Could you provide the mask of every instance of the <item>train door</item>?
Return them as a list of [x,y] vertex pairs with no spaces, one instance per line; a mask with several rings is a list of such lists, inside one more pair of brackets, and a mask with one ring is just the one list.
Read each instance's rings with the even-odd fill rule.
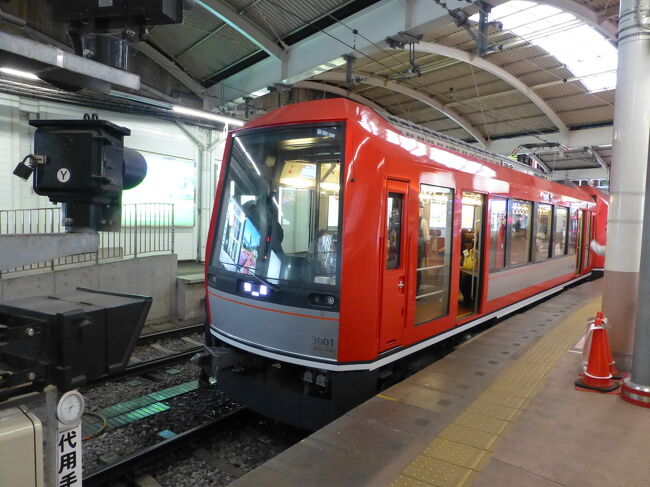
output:
[[379,352],[385,351],[398,345],[404,328],[406,315],[406,291],[407,237],[407,219],[408,183],[388,179],[385,192],[385,223],[383,237],[385,244],[385,254],[382,265],[382,284]]
[[463,192],[462,197],[461,244],[461,252],[459,272],[459,300],[457,318],[463,318],[478,312],[482,275],[483,218],[485,202],[484,194],[469,192]]
[[577,225],[577,235],[576,250],[577,256],[576,267],[577,273],[581,273],[583,268],[584,254],[584,244],[585,240],[584,231],[584,211],[580,210],[577,210],[577,216],[578,220]]
[[582,246],[583,264],[581,268],[582,272],[585,272],[589,267],[591,263],[591,254],[590,247],[592,227],[592,214],[587,211],[583,211],[584,231],[584,237],[582,241]]

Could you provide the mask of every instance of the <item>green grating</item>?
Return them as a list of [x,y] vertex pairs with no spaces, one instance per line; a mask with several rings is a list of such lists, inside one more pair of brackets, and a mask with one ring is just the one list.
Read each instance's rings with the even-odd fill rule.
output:
[[[105,418],[107,422],[106,429],[112,429],[117,428],[138,420],[143,419],[170,409],[170,406],[162,402],[169,399],[195,390],[199,388],[198,379],[159,391],[156,391],[146,395],[108,407],[97,412],[98,416]],[[93,416],[84,417],[82,422],[83,436],[88,437],[97,434],[103,425]]]
[[170,409],[170,406],[161,402],[156,402],[148,406],[133,410],[127,413],[108,419],[108,429],[111,429],[126,425],[132,422],[149,417],[153,415]]

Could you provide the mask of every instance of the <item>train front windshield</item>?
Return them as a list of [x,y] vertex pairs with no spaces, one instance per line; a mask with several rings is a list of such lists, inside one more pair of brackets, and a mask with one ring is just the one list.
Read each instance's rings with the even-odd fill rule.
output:
[[255,276],[276,286],[327,287],[338,287],[340,279],[340,219],[341,209],[339,201],[344,132],[344,127],[338,123],[255,130],[233,137],[217,225],[217,232],[210,267],[231,273]]

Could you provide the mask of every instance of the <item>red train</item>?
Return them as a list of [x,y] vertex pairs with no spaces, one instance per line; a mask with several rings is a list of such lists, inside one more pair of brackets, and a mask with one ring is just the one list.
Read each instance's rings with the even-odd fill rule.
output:
[[[609,196],[593,186],[579,186],[579,188],[589,194],[596,204],[595,208],[592,210],[593,222],[592,235],[590,236],[591,240],[595,240],[598,245],[605,246],[605,239],[607,232],[607,223],[609,203]],[[600,277],[604,274],[605,259],[604,255],[599,255],[592,252],[593,259],[592,264],[592,273],[596,276]]]
[[206,274],[209,331],[207,338],[213,370],[226,393],[247,406],[287,422],[311,428],[322,425],[370,396],[409,370],[413,358],[429,354],[427,347],[487,321],[511,313],[590,275],[594,261],[588,242],[594,235],[595,200],[578,188],[563,186],[505,166],[517,164],[390,116],[387,120],[371,109],[344,99],[330,99],[284,106],[249,123],[229,135],[211,223]]

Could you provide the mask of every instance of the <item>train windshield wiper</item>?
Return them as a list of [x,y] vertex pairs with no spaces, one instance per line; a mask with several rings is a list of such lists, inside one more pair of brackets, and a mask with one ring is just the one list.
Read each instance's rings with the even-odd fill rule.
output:
[[273,284],[266,279],[262,277],[258,276],[254,274],[248,274],[248,275],[253,277],[263,284],[267,285],[269,287],[275,291],[277,292],[282,291],[280,287],[274,284]]

